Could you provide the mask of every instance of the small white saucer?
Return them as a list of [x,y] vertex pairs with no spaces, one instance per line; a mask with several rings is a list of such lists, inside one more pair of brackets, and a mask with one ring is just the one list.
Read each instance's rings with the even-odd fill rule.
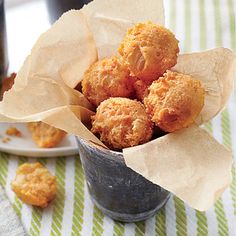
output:
[[[0,151],[16,155],[21,155],[31,157],[51,157],[64,156],[78,154],[78,147],[76,141],[75,136],[71,135],[67,135],[59,145],[53,148],[39,148],[33,141],[31,137],[31,135],[26,126],[26,124],[20,123],[10,123],[12,124],[6,123],[0,123]],[[9,126],[15,127],[22,133],[22,137],[9,136],[5,134],[6,131]],[[5,143],[3,142],[4,138],[8,138],[6,137],[10,138],[10,141]]]

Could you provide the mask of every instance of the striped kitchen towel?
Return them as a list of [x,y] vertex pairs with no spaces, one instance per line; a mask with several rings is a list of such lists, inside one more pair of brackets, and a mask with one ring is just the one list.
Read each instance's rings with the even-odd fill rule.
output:
[[[85,235],[83,236],[96,235],[138,236],[145,235],[150,236],[155,235],[162,236],[166,235],[171,236],[183,236],[187,235],[192,236],[198,235],[203,236],[207,235],[212,236],[220,235],[221,236],[236,236],[236,177],[235,164],[232,170],[233,176],[233,181],[231,185],[217,202],[207,212],[200,212],[193,209],[188,206],[182,201],[173,195],[164,208],[149,220],[137,223],[127,224],[116,222],[105,216],[94,206],[90,200],[86,186],[84,176],[79,157],[63,157],[42,159],[38,160],[44,164],[57,176],[58,184],[58,194],[57,198],[48,208],[41,210],[24,204],[15,196],[10,187],[10,183],[14,177],[17,166],[27,161],[36,161],[29,158],[12,156],[2,153],[0,155],[0,183],[4,188],[17,214],[20,218],[25,228],[29,234],[35,236],[40,235],[44,236],[53,235]],[[176,35],[180,42],[181,53],[204,50],[220,46],[228,47],[236,52],[236,35],[235,26],[236,4],[236,0],[164,0],[165,6],[166,24]],[[215,138],[233,151],[235,158],[236,152],[236,91],[232,95],[228,104],[224,111],[211,122],[204,127],[212,133]]]

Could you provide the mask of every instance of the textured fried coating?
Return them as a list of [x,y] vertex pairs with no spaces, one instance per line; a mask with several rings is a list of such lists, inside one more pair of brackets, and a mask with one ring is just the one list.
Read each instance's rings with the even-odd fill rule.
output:
[[105,58],[91,65],[89,69],[85,72],[84,77],[82,81],[82,92],[93,105],[97,106],[103,101],[111,97],[130,97],[133,93],[133,82],[134,82],[132,77],[130,77],[130,73],[126,65],[122,61],[122,60],[117,57],[113,57],[109,58]]
[[30,131],[32,135],[32,138],[39,147],[46,148],[50,148],[54,147],[60,143],[64,137],[65,137],[66,133],[65,131],[61,130],[42,122],[31,122],[27,124]]
[[145,96],[147,96],[148,92],[148,88],[150,84],[149,85],[142,80],[138,79],[134,82],[134,84],[135,98],[140,101],[142,102],[143,101]]
[[147,113],[151,115],[153,122],[163,130],[167,132],[172,132],[188,126],[193,123],[201,111],[203,107],[204,103],[205,91],[201,85],[200,81],[194,79],[189,75],[187,75],[175,72],[167,71],[164,76],[153,82],[149,88],[149,92],[148,96],[144,98],[144,104],[145,104]]
[[115,150],[129,147],[144,143],[150,140],[152,136],[152,131],[153,125],[150,119],[146,113],[144,105],[137,101],[126,98],[111,98],[102,102],[97,109],[96,115],[92,117],[92,132],[100,134],[101,141],[105,143],[110,148]]
[[150,82],[156,79],[162,75],[168,69],[169,69],[175,65],[177,61],[177,55],[179,51],[178,42],[173,33],[169,30],[162,26],[153,23],[149,21],[150,22],[144,23],[140,23],[136,24],[133,28],[129,29],[120,46],[118,50],[119,53],[127,64],[131,72],[131,75]]
[[54,199],[56,195],[56,179],[49,171],[49,170],[39,163],[26,163],[17,168],[16,175],[15,180],[11,182],[12,189],[19,198],[24,202],[28,204],[44,208],[48,206],[48,203]]

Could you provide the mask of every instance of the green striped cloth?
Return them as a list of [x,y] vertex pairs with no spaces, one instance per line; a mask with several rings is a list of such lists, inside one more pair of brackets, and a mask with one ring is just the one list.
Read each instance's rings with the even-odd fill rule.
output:
[[[14,177],[17,166],[27,161],[37,161],[29,158],[12,156],[2,153],[0,155],[0,183],[5,189],[7,195],[12,203],[17,214],[20,218],[27,232],[31,235],[35,236],[40,235],[44,236],[51,235],[83,235],[87,236],[92,235],[125,235],[129,236],[150,235],[158,235],[181,236],[188,235],[192,236],[196,235],[225,236],[229,235],[236,236],[236,172],[234,167],[232,171],[233,175],[233,182],[218,201],[207,212],[202,213],[191,208],[175,196],[172,196],[164,208],[157,214],[149,220],[142,222],[130,224],[118,223],[103,215],[90,201],[79,156],[71,157],[63,157],[43,159],[38,160],[47,166],[57,177],[58,183],[58,195],[56,199],[48,208],[41,210],[24,204],[15,196],[10,187],[10,183]],[[180,42],[181,52],[187,52],[204,50],[220,46],[228,47],[235,51],[236,47],[235,14],[236,16],[236,0],[164,0],[165,4],[166,26],[173,30]],[[233,150],[236,155],[236,91],[231,97],[226,109],[210,123],[205,126],[214,136],[217,140]]]

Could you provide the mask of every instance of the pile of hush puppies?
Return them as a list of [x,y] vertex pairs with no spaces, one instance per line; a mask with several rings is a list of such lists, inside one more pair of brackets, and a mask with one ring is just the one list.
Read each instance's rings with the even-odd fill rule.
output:
[[158,127],[165,132],[172,132],[187,127],[193,123],[203,108],[205,92],[201,82],[188,75],[172,71],[171,68],[176,64],[179,51],[178,42],[173,33],[164,27],[150,22],[144,23],[137,23],[133,28],[129,29],[118,49],[119,56],[115,56],[100,60],[91,65],[85,73],[82,82],[82,91],[86,98],[97,108],[96,113],[92,118],[92,132],[100,137],[100,140],[111,149],[116,150],[134,146],[148,142],[152,138],[154,126]]
[[[204,103],[205,91],[200,82],[189,75],[178,73],[170,69],[176,64],[179,51],[178,42],[173,33],[164,27],[150,22],[136,24],[133,28],[129,29],[118,50],[119,56],[115,56],[100,60],[91,65],[85,73],[82,82],[82,91],[85,96],[96,108],[96,114],[91,117],[92,122],[92,126],[91,130],[94,134],[99,136],[101,141],[108,147],[113,150],[119,150],[145,143],[152,139],[156,125],[160,131],[169,132],[173,132],[188,126],[193,123],[203,108]],[[43,166],[39,163],[25,163],[17,169],[16,176],[11,185],[13,190],[16,194],[23,202],[43,208],[47,206],[56,196],[56,178]],[[37,126],[32,128],[36,129],[38,124],[32,124]]]

